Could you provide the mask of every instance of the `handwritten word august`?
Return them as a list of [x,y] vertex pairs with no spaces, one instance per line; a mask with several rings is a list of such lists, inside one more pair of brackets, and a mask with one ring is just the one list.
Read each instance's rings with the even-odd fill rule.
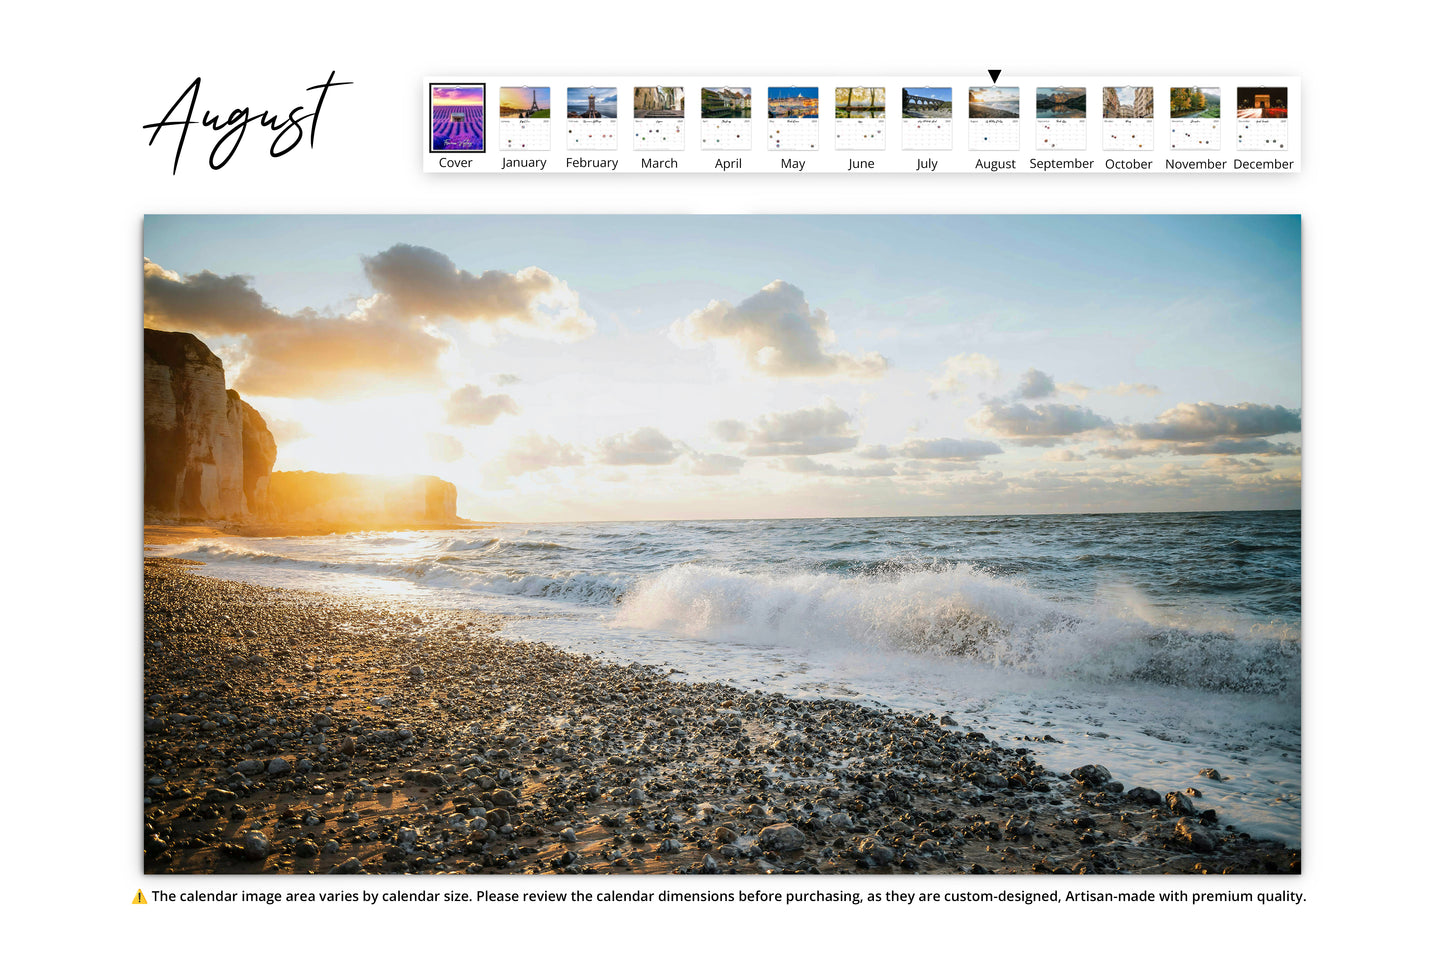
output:
[[[231,110],[228,114],[214,114],[209,110],[203,111],[200,121],[194,119],[200,95],[202,79],[198,77],[188,85],[160,121],[143,125],[143,129],[153,130],[147,146],[152,146],[163,131],[171,127],[181,128],[175,150],[172,174],[177,172],[188,133],[194,124],[213,130],[220,135],[210,151],[209,166],[217,171],[229,162],[240,145],[247,129],[254,124],[276,132],[270,146],[270,157],[281,157],[306,140],[309,147],[314,147],[319,118],[326,95],[332,88],[353,84],[347,81],[335,81],[334,69],[325,82],[306,88],[308,92],[317,91],[314,108],[306,113],[306,105],[297,106],[284,115],[265,110],[255,113],[244,107]],[[184,119],[174,119],[184,104]],[[309,121],[309,138],[305,131]]]

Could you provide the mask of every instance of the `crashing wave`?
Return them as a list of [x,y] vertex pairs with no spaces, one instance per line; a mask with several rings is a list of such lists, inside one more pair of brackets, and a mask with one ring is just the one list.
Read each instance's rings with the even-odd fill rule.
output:
[[1133,681],[1225,691],[1281,693],[1298,689],[1300,668],[1299,645],[1291,632],[1268,626],[1221,627],[1194,625],[1106,607],[1067,605],[1042,597],[1019,583],[991,576],[965,564],[878,577],[843,577],[825,574],[759,575],[696,565],[674,567],[636,585],[623,599],[619,616],[624,625],[682,633],[698,638],[815,647],[850,646],[957,658],[1049,676],[1085,678],[1104,682]]

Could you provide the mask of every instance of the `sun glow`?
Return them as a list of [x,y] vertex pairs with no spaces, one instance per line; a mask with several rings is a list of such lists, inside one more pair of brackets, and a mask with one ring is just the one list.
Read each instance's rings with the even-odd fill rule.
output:
[[305,435],[279,446],[276,470],[309,470],[374,474],[451,474],[449,461],[438,457],[428,442],[428,433],[442,433],[447,430],[435,395],[412,394],[339,401],[317,401],[286,399],[257,399],[256,404],[267,416],[298,422]]

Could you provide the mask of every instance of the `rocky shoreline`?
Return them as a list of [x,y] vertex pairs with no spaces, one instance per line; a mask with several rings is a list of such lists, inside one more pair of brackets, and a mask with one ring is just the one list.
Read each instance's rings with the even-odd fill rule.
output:
[[150,873],[1299,873],[1300,851],[1228,829],[1186,789],[1126,788],[1099,765],[1052,773],[1033,758],[1028,737],[972,728],[968,720],[882,711],[839,699],[801,700],[722,685],[678,682],[651,666],[620,665],[500,636],[506,620],[484,614],[244,585],[202,576],[195,562],[145,560],[145,872]]

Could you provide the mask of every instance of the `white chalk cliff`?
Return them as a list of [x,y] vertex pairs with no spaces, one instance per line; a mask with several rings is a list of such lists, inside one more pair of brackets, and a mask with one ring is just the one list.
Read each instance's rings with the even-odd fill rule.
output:
[[235,392],[226,390],[223,362],[192,334],[145,329],[144,334],[144,385],[143,418],[145,441],[144,505],[148,517],[182,520],[240,520],[267,514],[269,478],[276,455],[276,444],[262,417]]

